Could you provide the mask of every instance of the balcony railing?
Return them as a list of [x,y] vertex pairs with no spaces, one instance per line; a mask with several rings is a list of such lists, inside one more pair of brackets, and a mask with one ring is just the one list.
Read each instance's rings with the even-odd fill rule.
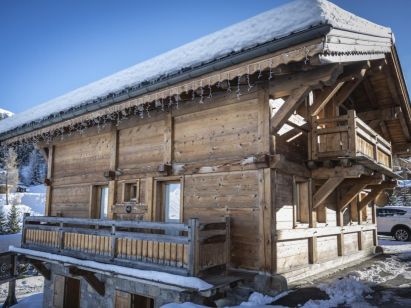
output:
[[327,160],[343,158],[348,158],[371,161],[376,166],[380,166],[392,171],[392,151],[391,144],[383,138],[358,117],[357,118],[354,110],[349,110],[347,115],[331,118],[317,119],[313,121],[312,148],[312,160]]
[[157,222],[108,220],[50,217],[32,217],[28,216],[24,218],[22,247],[82,259],[93,260],[99,262],[135,268],[160,271],[183,275],[197,276],[212,268],[225,268],[229,263],[230,227],[228,219],[220,222],[206,223],[201,223],[196,219],[190,219],[188,224],[169,224]]

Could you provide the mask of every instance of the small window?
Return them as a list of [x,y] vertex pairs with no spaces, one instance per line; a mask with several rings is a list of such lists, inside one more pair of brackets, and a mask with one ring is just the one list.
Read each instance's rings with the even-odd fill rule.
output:
[[126,201],[136,202],[137,200],[137,184],[132,183],[128,183],[127,185],[126,183],[126,198],[125,196]]
[[294,182],[293,189],[294,206],[295,224],[300,223],[309,223],[309,184],[307,181],[301,182]]
[[107,186],[101,186],[99,190],[99,203],[100,213],[99,218],[102,219],[107,219],[108,217],[108,190],[109,190]]
[[171,223],[179,223],[181,219],[181,201],[180,197],[181,191],[181,184],[176,182],[172,182],[168,183],[165,183],[164,190],[164,221]]

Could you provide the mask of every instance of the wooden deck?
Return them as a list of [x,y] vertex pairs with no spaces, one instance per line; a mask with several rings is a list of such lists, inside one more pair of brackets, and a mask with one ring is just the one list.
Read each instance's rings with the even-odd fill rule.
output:
[[380,171],[383,170],[392,171],[392,151],[391,144],[383,138],[357,116],[354,110],[349,110],[347,115],[331,118],[316,119],[313,121],[312,148],[312,156],[313,160],[338,160],[344,158],[354,159],[372,169]]
[[229,220],[209,223],[201,223],[196,219],[190,219],[189,224],[168,224],[156,222],[107,220],[49,217],[29,217],[24,217],[22,247],[47,252],[83,259],[129,267],[160,271],[183,275],[197,276],[212,268],[224,268],[228,265],[229,247]]

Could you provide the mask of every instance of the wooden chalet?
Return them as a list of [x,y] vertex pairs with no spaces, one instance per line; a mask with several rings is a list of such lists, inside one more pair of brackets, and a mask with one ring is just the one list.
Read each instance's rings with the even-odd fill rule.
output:
[[[408,155],[411,145],[411,123],[409,99],[391,30],[355,16],[324,0],[297,0],[196,41],[118,74],[75,91],[20,115],[4,120],[0,123],[0,139],[3,146],[18,147],[27,142],[34,142],[48,161],[46,213],[44,217],[25,217],[22,247],[11,249],[34,265],[46,278],[44,307],[89,307],[91,303],[105,307],[160,307],[163,303],[191,301],[208,304],[227,295],[227,290],[241,284],[263,292],[278,291],[280,281],[291,283],[305,277],[373,255],[378,252],[374,201],[382,192],[395,186],[393,158]],[[196,51],[211,47],[210,58]],[[28,116],[38,116],[39,111],[48,113],[28,122]]]

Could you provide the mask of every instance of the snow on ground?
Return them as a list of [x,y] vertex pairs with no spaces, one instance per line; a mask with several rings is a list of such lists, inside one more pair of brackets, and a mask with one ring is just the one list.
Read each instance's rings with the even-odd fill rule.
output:
[[15,308],[42,308],[43,306],[43,293],[37,293],[28,296],[18,301],[18,304],[17,304],[11,307]]
[[21,241],[21,233],[16,233],[18,234],[8,234],[0,235],[0,253],[8,251],[10,245],[11,246],[15,246],[20,247]]
[[[373,298],[373,293],[378,291],[383,295],[381,301],[385,302],[389,300],[383,298],[389,296],[392,300],[396,295],[390,291],[379,291],[382,286],[391,282],[397,279],[403,279],[408,280],[411,284],[411,243],[398,242],[389,237],[378,240],[381,247],[382,246],[387,257],[376,261],[371,260],[369,266],[351,271],[344,277],[325,283],[319,285],[319,289],[325,292],[330,298],[326,300],[311,300],[305,303],[302,307],[307,308],[323,308],[336,307],[339,305],[347,305],[351,307],[374,307],[366,301]],[[398,301],[406,302],[410,306],[411,302],[397,297]],[[410,287],[410,284],[404,284],[398,287]]]
[[[0,134],[28,123],[44,119],[50,115],[54,115],[90,103],[90,101],[141,83],[145,81],[152,81],[169,74],[174,74],[184,69],[197,66],[226,56],[239,51],[249,49],[261,44],[322,24],[328,24],[336,28],[374,35],[382,37],[391,38],[391,29],[380,26],[352,14],[325,0],[296,0],[201,38],[100,80],[80,88],[4,120],[0,124]],[[370,46],[370,52],[375,51],[376,46]]]
[[[44,279],[41,275],[39,276],[33,276],[16,280],[16,296],[18,300],[27,296],[31,295],[35,293],[43,292]],[[0,285],[0,303],[3,303],[7,297],[8,291],[8,284],[6,283]]]

